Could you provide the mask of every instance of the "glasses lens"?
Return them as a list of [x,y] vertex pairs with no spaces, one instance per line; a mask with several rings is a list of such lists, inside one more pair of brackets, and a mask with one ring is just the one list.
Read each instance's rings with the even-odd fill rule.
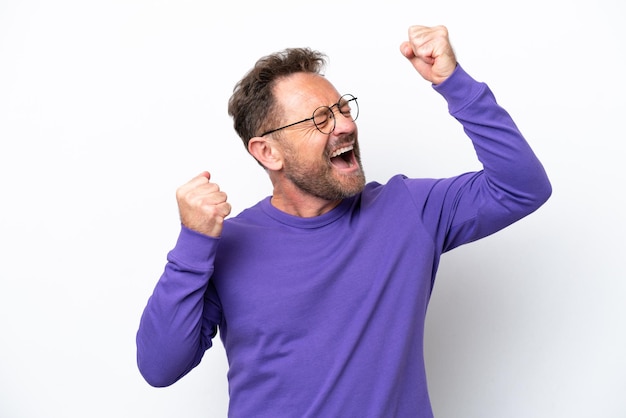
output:
[[341,97],[338,103],[338,107],[343,116],[350,117],[353,121],[357,119],[359,113],[359,109],[358,104],[356,97],[355,97],[350,94],[346,94]]
[[330,134],[334,130],[335,124],[334,114],[330,108],[326,106],[321,106],[314,111],[313,117],[313,121],[315,125],[319,131],[325,134]]
[[313,121],[318,130],[324,134],[328,134],[332,133],[336,124],[335,115],[333,108],[336,106],[339,111],[344,117],[352,119],[353,121],[357,119],[359,113],[359,109],[356,97],[348,94],[342,96],[336,104],[330,107],[324,106],[317,108],[313,114]]

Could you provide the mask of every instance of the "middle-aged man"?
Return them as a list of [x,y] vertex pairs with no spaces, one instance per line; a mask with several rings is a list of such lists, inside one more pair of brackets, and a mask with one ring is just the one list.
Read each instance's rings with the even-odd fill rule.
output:
[[[324,55],[306,48],[288,49],[262,58],[236,86],[228,106],[236,130],[251,155],[264,167],[273,185],[272,195],[228,220],[231,208],[224,193],[205,171],[178,189],[177,198],[182,223],[179,237],[142,316],[137,336],[138,366],[151,386],[171,385],[197,366],[219,330],[229,361],[229,417],[432,417],[423,359],[423,337],[426,312],[441,254],[458,246],[492,234],[536,210],[549,198],[552,189],[542,166],[508,114],[496,102],[488,86],[471,78],[457,62],[445,27],[412,26],[400,52],[448,103],[449,113],[460,122],[476,150],[483,170],[442,179],[414,179],[398,174],[384,183],[366,182],[360,159],[357,130],[358,103],[356,96],[341,93],[322,74]],[[408,135],[417,135],[414,122],[387,118],[382,123],[405,126]],[[388,98],[395,107],[408,99],[404,96]]]

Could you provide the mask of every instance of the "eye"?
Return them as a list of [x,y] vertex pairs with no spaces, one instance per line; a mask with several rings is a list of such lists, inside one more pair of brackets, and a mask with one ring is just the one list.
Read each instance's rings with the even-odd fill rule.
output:
[[355,121],[358,116],[359,109],[356,97],[355,97],[350,94],[345,94],[347,95],[342,96],[337,104],[338,110],[346,117],[350,118]]
[[349,95],[346,95],[342,96],[337,104],[339,110],[344,116],[348,116],[352,115],[353,109],[353,104],[352,102],[356,100],[353,96],[348,94]]
[[339,103],[339,106],[338,106],[341,113],[346,116],[350,115],[352,110],[349,101],[343,101]]
[[313,119],[314,123],[318,128],[322,128],[326,126],[331,118],[334,116],[330,108],[324,106],[319,108],[314,112]]

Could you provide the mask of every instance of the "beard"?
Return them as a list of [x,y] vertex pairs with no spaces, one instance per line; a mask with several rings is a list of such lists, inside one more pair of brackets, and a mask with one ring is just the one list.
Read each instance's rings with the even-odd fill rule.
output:
[[325,152],[317,162],[305,162],[296,155],[289,153],[291,157],[286,159],[284,168],[286,177],[302,191],[319,198],[330,201],[341,200],[355,195],[361,192],[365,185],[365,176],[360,157],[358,142],[350,136],[339,143],[347,143],[354,142],[354,149],[349,153],[353,153],[358,169],[347,173],[343,173],[334,167],[330,157],[331,149],[328,145]]

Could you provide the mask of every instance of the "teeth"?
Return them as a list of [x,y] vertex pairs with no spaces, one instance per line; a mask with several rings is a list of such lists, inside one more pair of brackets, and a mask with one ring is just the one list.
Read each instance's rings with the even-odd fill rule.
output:
[[344,147],[337,150],[333,153],[331,154],[331,158],[337,157],[338,156],[346,152],[348,152],[352,150],[354,146],[350,145],[345,147]]

